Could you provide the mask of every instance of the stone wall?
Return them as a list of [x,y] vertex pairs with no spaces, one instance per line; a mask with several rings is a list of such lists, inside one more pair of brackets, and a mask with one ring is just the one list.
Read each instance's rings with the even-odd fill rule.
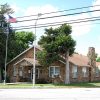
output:
[[96,65],[96,59],[95,48],[93,47],[89,47],[89,50],[87,55],[89,59],[89,64],[91,68],[90,75],[90,79],[91,83],[93,81],[95,81],[96,77],[95,78]]
[[[65,83],[65,64],[62,63],[58,61],[59,62],[56,62],[50,66],[59,66],[60,68],[60,76],[53,78],[49,77],[49,67],[44,67],[46,68],[41,67],[40,72],[40,76],[41,74],[40,79],[42,79],[42,78],[50,82],[55,83]],[[75,65],[71,63],[69,64],[70,68],[70,83],[74,83],[85,82],[89,82],[89,67],[85,67],[87,68],[87,77],[83,77],[82,70],[82,66],[77,66],[78,68],[78,74],[77,78],[73,78],[72,75],[73,75],[72,72],[72,66]]]
[[89,82],[89,67],[86,67],[87,71],[86,75],[87,73],[87,77],[83,77],[82,68],[86,66],[81,67],[83,66],[77,66],[78,70],[77,68],[78,73],[77,74],[77,78],[73,78],[72,74],[73,76],[72,72],[72,68],[74,64],[70,63],[70,83],[74,83],[85,82]]
[[[16,78],[13,74],[13,68],[14,64],[23,59],[24,58],[33,58],[34,52],[34,48],[33,48],[29,49],[29,50],[18,57],[10,63],[7,65],[7,75],[10,79],[10,82],[15,82],[17,77]],[[38,51],[37,47],[36,50],[37,51]],[[18,78],[17,80],[19,80]]]

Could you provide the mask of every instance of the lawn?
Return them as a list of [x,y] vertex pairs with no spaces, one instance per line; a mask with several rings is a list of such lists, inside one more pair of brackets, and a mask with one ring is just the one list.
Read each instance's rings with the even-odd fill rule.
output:
[[[75,83],[67,85],[63,84],[35,84],[35,88],[100,88],[100,82],[94,82],[90,83]],[[4,85],[2,82],[0,85],[0,89],[4,89],[17,88],[33,88],[33,85],[32,84],[24,83],[13,83]]]

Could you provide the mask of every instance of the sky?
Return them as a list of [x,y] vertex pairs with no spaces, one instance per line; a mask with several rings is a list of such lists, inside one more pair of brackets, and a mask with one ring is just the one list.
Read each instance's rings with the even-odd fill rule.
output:
[[[70,9],[83,7],[88,6],[93,6],[86,9],[76,10],[72,11],[68,11],[61,13],[62,12],[56,13],[42,15],[38,18],[54,16],[65,14],[81,12],[91,10],[91,11],[94,10],[100,9],[100,6],[94,6],[96,5],[100,5],[100,0],[0,0],[0,5],[7,3],[12,7],[15,12],[11,15],[14,17],[19,21],[27,19],[33,19],[38,17],[36,16],[27,17],[22,18],[18,18],[16,17],[21,17],[25,16],[34,15],[40,13],[46,13],[59,11],[63,10],[67,10]],[[100,27],[100,20],[93,22],[88,22],[73,24],[71,24],[72,28],[72,34],[71,34],[74,39],[75,41],[76,39],[76,50],[74,50],[80,54],[87,55],[89,46],[90,47],[95,47],[96,54],[97,53],[100,57],[100,30],[99,25]],[[51,19],[37,20],[37,25],[40,24],[52,23],[62,21],[69,21],[77,19],[96,17],[100,16],[100,11],[96,12],[86,13],[82,14],[82,13],[77,15],[67,16],[56,18]],[[17,27],[29,25],[35,25],[35,20],[32,21],[16,23],[13,23],[12,25],[13,27]],[[36,31],[37,41],[39,40],[41,35],[45,32],[44,29],[46,28],[37,28]],[[26,31],[31,31],[35,32],[35,29],[33,28],[29,30]],[[58,24],[57,26],[53,26],[53,28],[59,27]],[[47,28],[49,28],[48,26]]]

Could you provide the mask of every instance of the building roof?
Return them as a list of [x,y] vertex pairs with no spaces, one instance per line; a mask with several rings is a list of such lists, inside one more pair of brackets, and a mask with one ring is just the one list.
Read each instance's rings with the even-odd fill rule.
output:
[[[8,61],[7,65],[12,62],[25,53],[29,50],[33,48],[35,46],[31,46],[31,47],[27,49],[18,55],[9,62]],[[41,50],[43,49],[39,46],[36,46],[37,49]]]
[[87,67],[91,66],[87,63],[89,63],[89,61],[88,57],[80,54],[73,54],[70,58],[69,56],[69,61],[74,64],[80,66],[89,66]]
[[[34,63],[34,62],[33,58],[23,58],[23,59],[14,64],[15,65],[20,64],[33,65]],[[39,62],[36,60],[35,59],[35,64],[36,66],[40,66]],[[24,62],[29,62],[27,64]]]
[[[81,54],[73,54],[73,55],[69,57],[69,62],[70,62],[78,66],[85,66],[90,67],[89,62],[89,61],[88,57]],[[29,50],[33,48],[35,46],[33,46],[24,51],[20,54],[11,60],[8,64],[15,60],[23,54],[25,53]],[[21,60],[25,60],[31,63],[32,65],[34,63],[32,58],[24,58]],[[41,47],[37,46],[35,47],[38,48],[36,49],[43,50]],[[100,66],[100,62],[96,62],[96,66]],[[35,62],[39,65],[40,65],[38,61]],[[21,61],[20,59],[19,63]],[[63,56],[63,58],[64,58],[64,57]],[[62,62],[62,61],[61,60],[61,62]],[[18,62],[17,61],[17,63],[18,63]]]
[[[34,60],[31,58],[24,58],[25,60],[32,64],[34,64]],[[40,66],[39,62],[36,60],[35,59],[35,64],[38,66]]]

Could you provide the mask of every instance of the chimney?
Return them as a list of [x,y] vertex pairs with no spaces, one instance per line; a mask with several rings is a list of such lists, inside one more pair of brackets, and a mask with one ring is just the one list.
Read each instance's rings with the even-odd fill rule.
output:
[[93,67],[97,66],[96,65],[96,59],[95,48],[93,47],[89,47],[88,54],[87,55],[89,59],[89,65]]
[[95,81],[95,75],[96,63],[96,59],[95,48],[93,47],[89,47],[88,54],[87,55],[89,59],[89,63],[90,67],[89,73],[90,75],[89,74],[90,78],[90,81]]

